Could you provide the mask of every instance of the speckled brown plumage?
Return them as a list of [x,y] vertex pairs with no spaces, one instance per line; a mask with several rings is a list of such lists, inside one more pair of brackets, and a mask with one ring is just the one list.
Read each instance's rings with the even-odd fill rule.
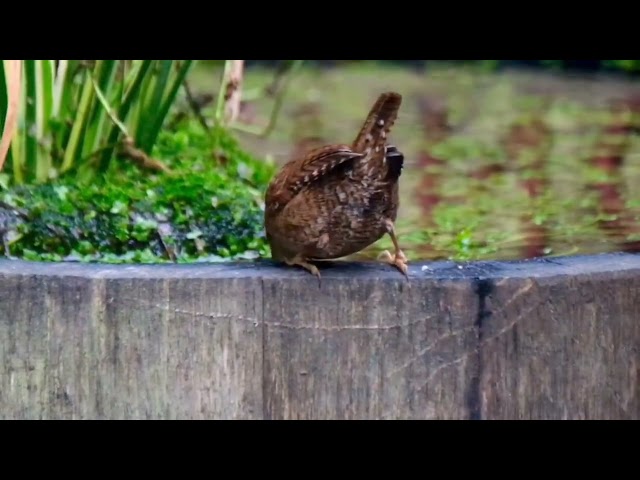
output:
[[339,144],[316,148],[284,165],[268,187],[265,198],[265,229],[274,259],[301,266],[320,278],[319,270],[308,261],[340,258],[355,253],[372,244],[388,232],[394,243],[395,251],[393,255],[388,252],[384,254],[388,261],[407,275],[406,258],[399,247],[394,229],[399,203],[398,192],[398,181],[403,166],[404,156],[396,147],[387,144],[387,136],[396,119],[402,98],[398,93],[390,92],[381,94],[371,109],[360,131],[351,145]]

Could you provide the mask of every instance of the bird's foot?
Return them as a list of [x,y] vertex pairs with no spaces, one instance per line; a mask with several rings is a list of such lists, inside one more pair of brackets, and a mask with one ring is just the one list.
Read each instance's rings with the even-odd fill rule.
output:
[[319,271],[316,266],[306,261],[305,259],[298,255],[292,259],[285,259],[285,263],[290,266],[299,266],[304,268],[312,274],[318,278],[320,284],[321,276]]
[[393,255],[388,251],[384,251],[381,255],[386,261],[393,265],[401,271],[405,277],[409,280],[408,274],[407,259],[405,255],[400,248],[398,240],[395,231],[395,227],[393,221],[390,219],[385,219],[384,222],[385,229],[390,236],[393,243],[395,252]]
[[387,249],[381,253],[380,258],[383,260],[399,269],[402,274],[408,279],[408,274],[407,259],[405,255],[401,250],[397,250],[395,254],[391,254]]

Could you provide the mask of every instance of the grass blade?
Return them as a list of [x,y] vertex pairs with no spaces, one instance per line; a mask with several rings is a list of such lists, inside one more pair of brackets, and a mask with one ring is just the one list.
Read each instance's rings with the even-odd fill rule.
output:
[[91,70],[87,69],[83,73],[84,79],[81,98],[77,114],[72,127],[70,137],[64,153],[63,163],[61,169],[63,172],[71,168],[80,156],[82,151],[83,135],[87,126],[87,120],[89,116],[93,98],[94,92],[93,86],[90,77],[92,74]]
[[96,81],[92,77],[93,88],[94,86],[95,93],[99,101],[107,115],[111,118],[112,122],[119,128],[124,135],[128,136],[128,132],[126,126],[118,119],[105,96]]
[[36,83],[35,87],[36,91],[35,103],[36,111],[35,139],[38,151],[36,169],[36,179],[40,182],[45,181],[48,177],[52,167],[49,149],[44,147],[51,139],[50,134],[50,121],[52,117],[53,107],[54,75],[54,61],[50,60],[38,60],[36,64]]
[[141,121],[139,125],[139,132],[136,133],[138,148],[148,153],[151,146],[150,137],[152,129],[157,121],[157,117],[171,73],[173,61],[169,60],[161,60],[159,71],[150,94],[149,103],[145,102],[143,113],[141,117]]
[[119,105],[123,102],[125,87],[125,82],[127,78],[127,71],[129,66],[127,61],[124,60],[119,62],[118,68],[116,72],[116,87],[114,90],[111,100],[111,105]]
[[174,102],[177,95],[189,71],[193,64],[194,60],[186,60],[184,63],[177,65],[178,70],[177,74],[164,98],[162,104],[157,111],[155,120],[148,133],[147,142],[147,151],[143,148],[148,154],[155,143],[169,111]]
[[4,115],[0,115],[0,137],[1,139],[5,121],[5,117],[7,113],[8,109],[8,95],[9,97],[7,82],[6,78],[4,78],[8,75],[7,68],[13,68],[13,66],[9,67],[7,66],[9,61],[3,60],[0,70],[0,112],[4,112]]
[[[0,172],[2,168],[9,152],[10,147],[18,126],[22,79],[22,60],[4,60],[1,76],[0,89],[4,83],[4,87],[0,93],[0,103],[1,111],[6,111],[5,117],[2,120],[0,143]],[[21,178],[21,171],[16,176],[19,181]],[[7,95],[2,95],[5,91]]]
[[38,99],[37,94],[37,60],[24,60],[25,74],[26,101],[23,131],[25,143],[25,150],[24,165],[28,174],[28,178],[32,178],[32,174],[37,171],[38,154],[37,131],[37,103]]
[[37,91],[38,100],[37,104],[38,112],[38,134],[41,136],[45,135],[48,129],[47,120],[52,117],[54,109],[53,101],[54,101],[54,60],[42,60],[37,62],[37,72],[38,76]]
[[[85,158],[90,156],[100,148],[101,144],[101,139],[105,139],[102,134],[107,118],[107,114],[104,108],[97,102],[93,102],[92,111],[90,117],[90,122],[85,137],[82,157]],[[96,70],[97,82],[91,77],[92,84],[97,83],[99,90],[107,96],[113,95],[118,61],[112,60],[99,60],[96,65]]]
[[225,93],[227,80],[231,70],[232,60],[225,60],[224,67],[219,88],[218,93],[214,115],[214,121],[216,125],[220,125],[223,123],[224,119]]
[[22,61],[21,78],[21,83],[20,92],[17,99],[18,103],[17,112],[17,123],[16,130],[11,141],[11,146],[9,151],[9,155],[12,165],[12,172],[15,184],[23,184],[26,180],[25,176],[26,172],[24,155],[25,147],[24,149],[26,133],[24,126],[24,121],[26,106],[26,91],[24,83],[24,61]]
[[66,84],[67,74],[69,64],[69,60],[59,60],[58,68],[55,76],[54,85],[53,111],[52,113],[54,117],[58,117],[61,113],[62,102],[63,98],[63,90]]
[[[125,94],[124,99],[117,112],[117,117],[121,122],[126,122],[127,117],[134,100],[140,93],[143,83],[147,77],[148,72],[152,65],[153,60],[144,60],[140,62],[139,67],[134,70],[133,74],[135,76],[133,81]],[[107,170],[115,148],[111,145],[115,145],[121,132],[118,126],[114,124],[111,128],[109,135],[105,143],[106,147],[102,155],[99,169],[103,172]]]
[[132,114],[132,118],[130,122],[128,122],[129,128],[133,135],[135,135],[135,143],[138,144],[141,140],[140,136],[144,129],[144,117],[148,102],[148,99],[152,92],[156,77],[156,71],[158,67],[156,59],[151,64],[150,70],[143,80],[141,84],[134,110]]
[[57,167],[61,167],[65,150],[70,138],[71,131],[80,100],[82,75],[84,74],[84,69],[80,66],[80,62],[76,60],[60,60],[55,81],[55,105],[52,129],[53,131],[52,160]]

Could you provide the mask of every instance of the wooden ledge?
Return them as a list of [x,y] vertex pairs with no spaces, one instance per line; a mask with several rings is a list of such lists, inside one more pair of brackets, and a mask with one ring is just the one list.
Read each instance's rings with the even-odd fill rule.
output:
[[554,418],[640,419],[640,256],[622,253],[513,262],[411,263],[409,283],[398,271],[384,265],[332,263],[321,267],[322,283],[304,271],[276,266],[272,262],[176,265],[98,265],[0,260],[0,418],[460,418],[465,419]]
[[[136,265],[91,264],[70,262],[50,263],[0,259],[0,275],[73,277],[124,279],[143,278],[174,279],[232,278],[288,280],[298,281],[303,280],[317,281],[302,269],[282,266],[270,260],[215,263]],[[465,262],[442,261],[432,262],[410,262],[409,273],[412,280],[436,280],[485,279],[502,280],[508,278],[541,278],[562,275],[619,274],[640,272],[640,254],[615,253],[596,255],[556,257],[515,261],[487,261]],[[390,280],[405,281],[403,276],[393,268],[378,262],[337,262],[317,262],[323,279]]]

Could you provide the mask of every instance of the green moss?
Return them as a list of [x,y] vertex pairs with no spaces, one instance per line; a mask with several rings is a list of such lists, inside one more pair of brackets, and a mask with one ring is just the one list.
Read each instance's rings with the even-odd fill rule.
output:
[[250,258],[269,253],[263,234],[263,192],[273,172],[273,165],[253,157],[241,149],[233,137],[221,130],[208,134],[195,122],[188,120],[173,131],[163,131],[152,156],[172,168],[172,174],[142,172],[122,158],[103,178],[91,183],[77,183],[74,178],[63,178],[46,185],[30,185],[0,190],[0,200],[24,210],[28,216],[22,217],[12,209],[0,207],[5,227],[0,220],[0,233],[7,237],[12,256],[33,260],[71,260],[127,263],[176,261],[183,262],[232,258]]

